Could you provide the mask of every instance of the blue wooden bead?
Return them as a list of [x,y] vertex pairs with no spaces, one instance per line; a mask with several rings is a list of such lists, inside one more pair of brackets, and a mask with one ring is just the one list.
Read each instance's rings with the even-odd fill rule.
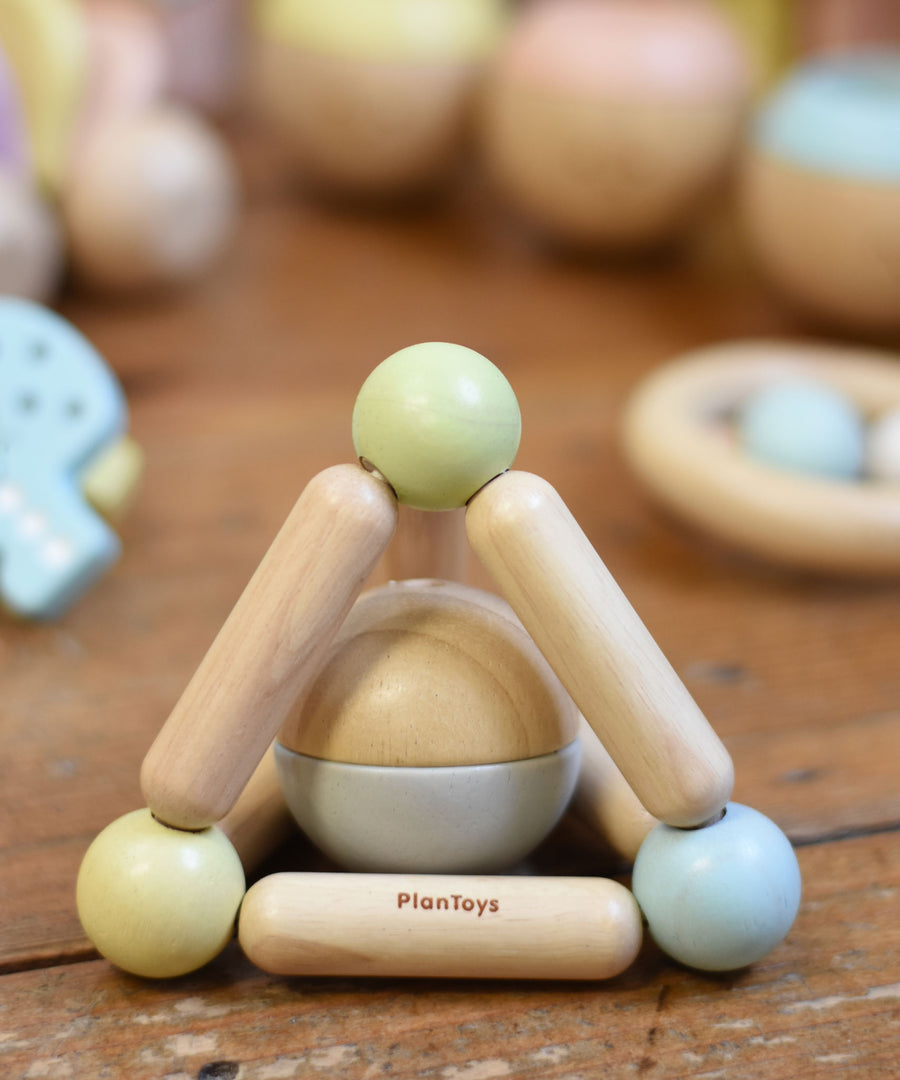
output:
[[738,438],[746,453],[759,461],[779,467],[839,479],[854,479],[861,474],[865,450],[865,426],[862,418],[852,402],[829,387],[812,381],[791,381],[775,384],[753,395],[745,402],[738,419]]
[[729,803],[721,820],[700,829],[684,830],[661,824],[655,827],[643,842],[635,862],[632,887],[656,943],[673,958],[690,967],[710,971],[732,971],[758,961],[783,940],[796,918],[801,892],[800,870],[790,842],[776,825],[759,812],[740,804]]

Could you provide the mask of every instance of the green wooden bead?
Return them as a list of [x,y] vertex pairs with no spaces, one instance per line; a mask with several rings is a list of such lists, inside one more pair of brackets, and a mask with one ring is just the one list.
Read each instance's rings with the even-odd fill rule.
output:
[[518,448],[521,426],[518,404],[508,381],[493,364],[477,352],[459,345],[433,342],[410,346],[388,357],[369,376],[359,393],[353,412],[352,426],[354,446],[360,459],[377,469],[393,487],[400,501],[418,509],[445,510],[461,507],[486,483],[510,467]]
[[238,855],[224,833],[216,827],[189,833],[161,825],[147,809],[131,812],[111,823],[91,844],[82,863],[77,881],[76,902],[83,929],[101,954],[124,970],[145,977],[164,978],[189,973],[213,959],[233,937],[235,918],[245,891],[244,873]]

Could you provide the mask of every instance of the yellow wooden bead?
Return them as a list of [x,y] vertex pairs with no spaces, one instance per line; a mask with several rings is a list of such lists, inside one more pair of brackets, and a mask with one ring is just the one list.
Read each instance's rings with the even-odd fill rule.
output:
[[232,938],[237,911],[246,889],[240,858],[222,831],[214,827],[194,833],[168,828],[155,820],[148,809],[131,812],[111,823],[92,843],[83,860],[77,881],[77,908],[84,930],[100,953],[122,969],[138,975],[161,979],[189,973],[212,960]]

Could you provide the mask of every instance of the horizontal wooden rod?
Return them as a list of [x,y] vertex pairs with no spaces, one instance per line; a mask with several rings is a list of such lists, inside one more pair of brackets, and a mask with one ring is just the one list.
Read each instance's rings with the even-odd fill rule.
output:
[[265,877],[246,893],[239,920],[239,941],[250,960],[264,970],[283,975],[400,976],[471,978],[600,979],[614,977],[630,965],[640,948],[642,933],[641,913],[631,893],[617,882],[600,878],[446,875],[290,873]]

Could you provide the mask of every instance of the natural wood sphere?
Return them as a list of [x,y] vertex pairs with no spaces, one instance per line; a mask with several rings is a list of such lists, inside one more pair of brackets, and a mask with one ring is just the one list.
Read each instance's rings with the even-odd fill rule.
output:
[[495,0],[402,0],[354,0],[337,5],[330,0],[262,0],[256,11],[254,90],[260,115],[269,123],[301,177],[315,186],[355,196],[382,198],[406,194],[433,183],[461,149],[485,56],[493,47],[504,21],[502,4]]
[[167,978],[186,974],[211,961],[233,937],[234,922],[246,885],[239,857],[225,835],[215,827],[192,833],[170,828],[155,820],[148,809],[131,812],[111,823],[95,839],[84,856],[77,882],[77,908],[84,930],[100,953],[122,969],[144,977]]
[[787,299],[819,320],[849,329],[880,332],[900,329],[900,187],[900,173],[893,183],[837,175],[781,160],[757,147],[746,155],[741,178],[741,208],[744,231],[753,254],[763,274]]
[[527,8],[491,67],[486,83],[482,137],[483,153],[499,194],[540,232],[568,246],[590,248],[632,248],[662,242],[683,231],[719,179],[735,145],[747,95],[748,73],[746,58],[730,27],[712,8],[692,0],[614,0],[599,4],[584,0],[541,0]]
[[458,584],[433,580],[391,583],[360,597],[335,639],[328,660],[307,695],[296,707],[279,738],[286,748],[311,757],[356,764],[403,766],[473,765],[521,760],[556,752],[577,738],[577,714],[573,704],[533,642],[504,602],[491,594]]
[[183,110],[162,107],[114,119],[97,131],[82,152],[65,191],[63,209],[74,273],[96,289],[123,291],[179,286],[199,277],[223,252],[234,232],[237,214],[237,175],[224,142],[206,125]]
[[741,205],[747,241],[765,277],[792,302],[820,320],[858,331],[879,333],[900,328],[900,53],[889,50],[858,50],[815,59],[797,67],[757,111],[742,172]]

